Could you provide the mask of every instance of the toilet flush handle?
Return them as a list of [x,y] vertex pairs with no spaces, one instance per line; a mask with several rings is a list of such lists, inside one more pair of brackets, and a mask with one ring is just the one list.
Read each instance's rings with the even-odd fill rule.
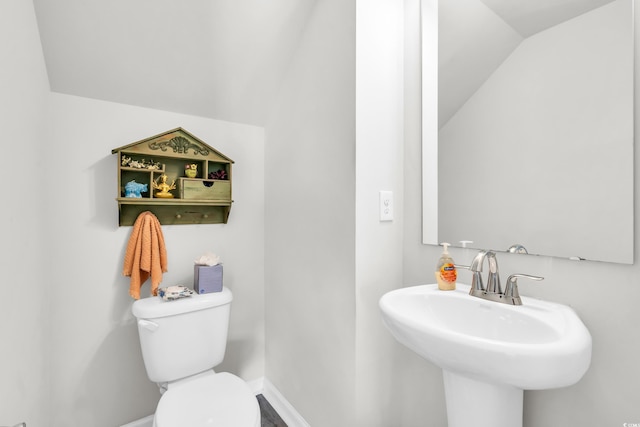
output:
[[159,324],[143,319],[139,319],[137,324],[141,327],[146,329],[152,332],[154,332],[159,328]]

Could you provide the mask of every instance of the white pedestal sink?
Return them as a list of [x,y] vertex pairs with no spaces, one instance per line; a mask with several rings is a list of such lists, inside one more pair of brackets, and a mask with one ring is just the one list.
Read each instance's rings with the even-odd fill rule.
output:
[[468,295],[470,286],[459,284],[456,291],[439,291],[436,284],[397,289],[386,294],[379,300],[384,322],[394,337],[401,343],[443,369],[449,427],[522,427],[523,390],[539,390],[569,386],[580,380],[590,365],[592,344],[590,334],[575,312],[568,306],[522,296],[523,306],[513,306],[485,300]]

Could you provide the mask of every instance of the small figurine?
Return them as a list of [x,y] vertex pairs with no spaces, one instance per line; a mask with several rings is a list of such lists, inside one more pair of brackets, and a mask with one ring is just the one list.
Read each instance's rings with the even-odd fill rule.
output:
[[148,185],[146,184],[138,183],[134,180],[130,181],[131,182],[126,183],[124,188],[125,190],[125,197],[130,198],[140,198],[142,197],[141,193],[148,191]]
[[185,166],[185,175],[190,178],[195,178],[197,175],[197,164],[188,164],[186,165]]
[[209,179],[223,180],[227,180],[228,176],[226,171],[222,169],[218,169],[218,170],[214,172],[210,172],[208,176]]
[[151,160],[149,161],[145,159],[135,160],[130,157],[123,155],[121,161],[121,166],[126,167],[140,169],[157,170],[161,169],[162,165],[159,162]]
[[[225,170],[221,169],[218,169],[218,170],[214,172],[210,172],[208,175],[208,179],[213,180],[227,180],[228,176]],[[203,183],[205,187],[212,187],[215,183],[211,181],[204,181]]]
[[[159,191],[155,193],[155,197],[164,198],[173,198],[174,196],[169,191],[176,188],[174,180],[171,185],[167,184],[167,175],[161,174],[153,183],[153,188],[159,190]],[[160,179],[160,183],[156,182]]]

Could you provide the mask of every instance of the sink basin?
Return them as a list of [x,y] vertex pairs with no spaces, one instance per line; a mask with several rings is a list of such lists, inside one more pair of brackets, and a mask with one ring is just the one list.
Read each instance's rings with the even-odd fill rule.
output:
[[[450,425],[478,425],[515,427],[522,424],[522,389],[545,389],[569,386],[580,380],[589,367],[591,358],[591,336],[577,314],[568,306],[522,296],[523,306],[502,304],[470,296],[468,285],[459,284],[455,291],[440,291],[436,285],[415,286],[394,290],[384,295],[379,302],[384,322],[396,340],[443,369],[447,396],[447,411]],[[492,411],[503,412],[506,399],[520,411],[507,420],[492,419],[481,425],[477,422],[483,416],[470,410],[471,402],[458,402],[461,407],[453,411],[454,403],[464,397],[463,393],[476,394],[475,400],[480,400],[486,416],[491,417]],[[486,393],[492,394],[499,405],[494,409],[484,408],[491,397],[487,398]],[[456,413],[465,411],[467,415]]]

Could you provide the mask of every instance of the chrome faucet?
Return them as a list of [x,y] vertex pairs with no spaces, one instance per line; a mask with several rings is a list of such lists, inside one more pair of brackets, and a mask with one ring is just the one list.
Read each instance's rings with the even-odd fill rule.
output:
[[[474,274],[472,284],[475,280],[476,285],[475,290],[490,293],[502,293],[498,268],[497,260],[495,252],[491,251],[482,250],[476,255],[468,269]],[[484,259],[488,259],[489,271],[486,290],[482,282],[482,278],[480,274],[483,270]],[[472,285],[472,292],[474,289]]]
[[[481,250],[473,260],[470,266],[459,266],[468,269],[473,273],[471,288],[469,294],[473,296],[497,302],[513,305],[522,305],[522,301],[519,294],[517,282],[517,278],[526,278],[538,281],[544,278],[525,274],[513,274],[508,277],[506,287],[504,293],[502,292],[496,255],[494,251]],[[485,259],[488,261],[489,270],[486,288],[483,283],[481,274],[483,270],[483,266]]]

